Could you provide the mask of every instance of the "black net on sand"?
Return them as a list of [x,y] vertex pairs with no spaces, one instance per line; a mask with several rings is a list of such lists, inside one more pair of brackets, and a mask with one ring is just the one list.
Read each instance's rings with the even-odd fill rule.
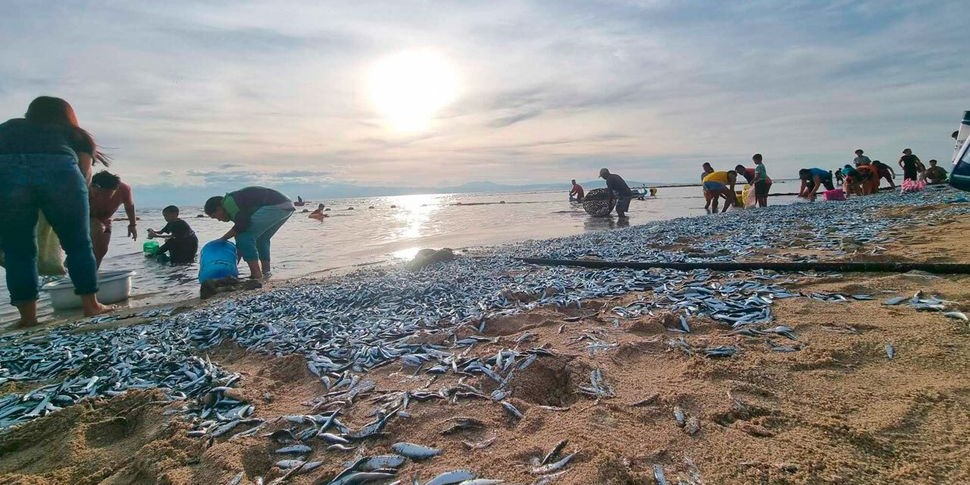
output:
[[587,192],[583,202],[583,209],[590,215],[596,217],[604,217],[608,216],[615,206],[615,200],[611,200],[607,189],[603,188],[597,188]]

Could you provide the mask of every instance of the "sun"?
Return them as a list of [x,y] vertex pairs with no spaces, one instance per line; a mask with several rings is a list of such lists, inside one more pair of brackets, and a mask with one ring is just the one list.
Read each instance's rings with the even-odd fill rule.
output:
[[458,79],[454,69],[447,59],[431,50],[414,50],[401,52],[376,62],[369,71],[369,90],[372,101],[391,128],[399,131],[410,132],[423,131],[428,129],[437,112],[455,100],[458,92]]

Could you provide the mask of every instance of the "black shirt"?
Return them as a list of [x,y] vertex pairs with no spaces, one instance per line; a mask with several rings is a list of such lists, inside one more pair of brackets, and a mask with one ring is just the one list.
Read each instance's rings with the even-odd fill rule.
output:
[[171,234],[175,238],[183,238],[193,236],[194,232],[184,220],[178,219],[166,224],[159,232]]
[[632,196],[632,191],[626,183],[623,178],[616,174],[609,174],[606,179],[607,189],[617,197],[628,197]]
[[74,155],[81,153],[94,154],[95,148],[91,142],[90,137],[86,137],[78,130],[59,125],[34,123],[21,118],[10,120],[0,125],[0,154],[59,154]]

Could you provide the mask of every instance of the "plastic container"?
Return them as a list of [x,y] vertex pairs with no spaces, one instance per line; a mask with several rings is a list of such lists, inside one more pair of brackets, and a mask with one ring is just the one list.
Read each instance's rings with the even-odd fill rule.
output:
[[199,276],[200,283],[209,280],[230,277],[238,277],[237,258],[237,248],[233,243],[222,239],[217,239],[204,245],[200,253]]
[[832,190],[827,190],[823,192],[824,200],[829,201],[845,201],[846,199],[845,192],[841,189],[834,189]]
[[[99,282],[98,300],[102,303],[109,304],[126,300],[130,297],[131,287],[131,278],[136,272],[124,270],[100,272],[98,276]],[[48,293],[50,298],[52,307],[57,310],[73,309],[82,307],[81,298],[74,293],[75,288],[68,277],[42,285],[42,289]]]
[[159,242],[152,240],[150,240],[143,243],[143,252],[146,257],[148,257],[156,255],[160,247]]

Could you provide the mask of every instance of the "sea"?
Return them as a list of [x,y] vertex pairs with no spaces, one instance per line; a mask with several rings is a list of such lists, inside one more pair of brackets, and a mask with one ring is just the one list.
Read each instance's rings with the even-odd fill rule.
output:
[[[494,194],[431,194],[307,201],[305,206],[299,208],[272,240],[272,280],[284,280],[305,277],[325,277],[351,271],[360,266],[409,260],[422,248],[474,249],[533,239],[546,239],[589,232],[617,230],[627,226],[681,217],[707,216],[700,186],[659,188],[656,196],[632,201],[628,221],[618,221],[616,217],[598,218],[588,216],[579,204],[569,203],[567,191]],[[144,256],[143,247],[149,228],[158,230],[165,225],[160,208],[137,208],[139,237],[135,242],[125,235],[126,220],[116,222],[109,250],[100,270],[133,270],[131,298],[119,306],[135,309],[151,305],[186,302],[198,298],[197,264],[173,266]],[[202,245],[225,234],[232,226],[204,216],[201,207],[182,206],[180,215],[196,232]],[[39,302],[40,320],[80,318],[80,311],[56,311],[51,308],[43,290]],[[13,306],[1,305],[0,325],[17,321],[17,311]],[[308,218],[308,211],[315,209],[318,203],[326,204],[328,217],[321,221]],[[793,183],[776,182],[771,190],[777,193],[797,191]],[[795,201],[795,196],[770,196],[769,204],[786,204]],[[0,281],[0,300],[9,301],[5,282]],[[249,274],[243,262],[239,267],[242,275]]]

